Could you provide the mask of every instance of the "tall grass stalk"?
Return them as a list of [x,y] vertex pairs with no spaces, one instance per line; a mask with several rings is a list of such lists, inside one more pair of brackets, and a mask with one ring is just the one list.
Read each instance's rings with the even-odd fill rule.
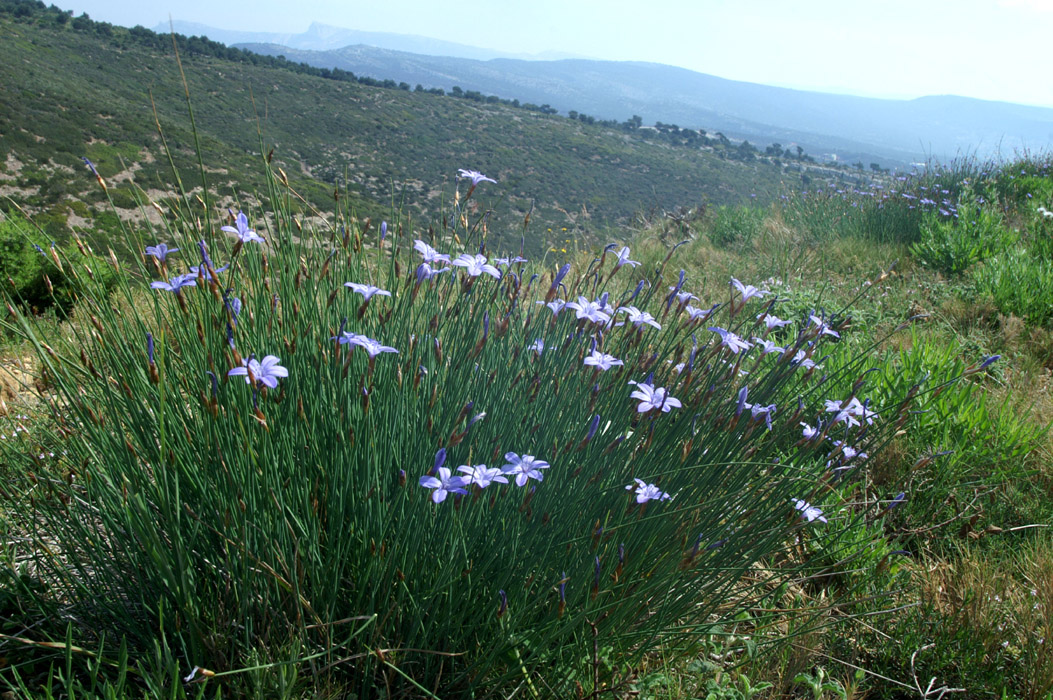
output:
[[[874,453],[906,425],[926,394],[918,383],[880,405],[869,405],[861,355],[823,365],[824,346],[848,329],[844,316],[796,318],[788,327],[767,331],[762,316],[779,312],[778,301],[743,299],[731,284],[724,298],[680,303],[670,292],[691,288],[669,263],[618,268],[608,252],[565,273],[514,262],[503,265],[500,280],[459,267],[421,281],[413,232],[361,223],[344,210],[313,230],[283,177],[268,170],[270,211],[251,212],[247,222],[267,221],[264,244],[236,242],[218,229],[235,221],[184,195],[178,216],[146,232],[127,231],[130,250],[161,242],[180,249],[163,262],[147,255],[127,263],[86,250],[87,262],[69,269],[82,290],[67,343],[39,336],[34,323],[12,302],[4,325],[32,342],[52,388],[49,404],[63,454],[56,464],[19,451],[4,455],[26,475],[27,504],[12,515],[34,544],[32,586],[11,582],[41,610],[55,610],[142,653],[162,643],[181,659],[219,675],[209,682],[267,683],[238,669],[293,659],[312,683],[339,687],[354,695],[498,694],[522,686],[535,695],[570,695],[597,682],[596,640],[631,662],[659,644],[690,650],[709,629],[805,570],[848,567],[855,547],[846,534],[866,509],[840,504],[839,489],[865,467],[848,449]],[[552,465],[524,487],[495,483],[435,503],[418,481],[435,471],[440,450],[454,475],[459,465],[502,467],[506,453],[536,456]],[[449,228],[427,243],[452,255],[471,239],[486,256],[485,229],[469,215],[467,190]],[[554,314],[544,301],[580,301],[650,311],[661,330],[620,312],[601,324],[578,318],[570,307]],[[289,371],[268,388],[258,374],[228,376],[231,370],[271,354]],[[732,352],[709,327],[777,342],[784,350]],[[630,381],[664,388],[683,405],[642,411]],[[368,358],[364,347],[337,342],[344,332],[366,336],[398,350]],[[173,292],[148,285],[189,269],[194,285]],[[594,349],[624,361],[606,372],[583,364]],[[347,283],[373,284],[392,293],[365,301]],[[98,280],[107,265],[120,273],[115,295],[107,295]],[[639,483],[672,496],[639,503]],[[690,321],[688,303],[714,309],[705,319]],[[820,427],[816,439],[802,437],[801,422]]]

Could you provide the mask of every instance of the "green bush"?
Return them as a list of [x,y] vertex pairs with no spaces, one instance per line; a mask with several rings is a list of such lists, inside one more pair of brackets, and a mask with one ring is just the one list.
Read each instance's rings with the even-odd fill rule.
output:
[[1053,316],[1053,261],[1032,254],[1023,246],[1015,246],[988,260],[976,270],[974,277],[976,294],[983,297],[990,297],[1003,314],[1020,316],[1032,325],[1045,327]]
[[[151,662],[153,649],[179,649],[184,663],[225,673],[236,692],[277,693],[278,674],[248,672],[248,667],[315,669],[315,680],[355,695],[504,694],[525,683],[564,698],[594,683],[593,644],[610,647],[612,659],[638,660],[658,643],[690,653],[705,630],[751,605],[787,578],[816,567],[847,566],[870,551],[859,539],[861,510],[840,506],[839,489],[860,472],[833,439],[872,453],[888,442],[899,417],[923,398],[865,403],[858,358],[817,371],[809,364],[836,333],[837,319],[806,316],[785,332],[785,351],[766,353],[737,340],[766,335],[761,301],[741,298],[746,286],[701,322],[667,294],[686,280],[661,266],[616,268],[612,254],[565,274],[562,293],[553,269],[508,267],[498,280],[456,267],[431,281],[418,278],[419,258],[394,224],[384,242],[349,219],[330,232],[300,231],[287,202],[273,212],[265,250],[198,228],[196,214],[153,236],[180,249],[165,261],[166,278],[194,263],[200,271],[164,284],[140,261],[118,284],[123,299],[150,293],[151,302],[113,309],[85,278],[85,309],[98,323],[73,326],[76,355],[51,355],[28,320],[18,320],[58,392],[55,419],[66,454],[57,459],[68,480],[46,477],[56,466],[9,449],[4,458],[48,487],[31,511],[14,509],[19,525],[34,536],[39,588],[8,582],[41,610],[59,604],[82,629],[105,630],[127,644],[142,673],[168,674],[171,657]],[[539,476],[486,486],[450,483],[443,501],[430,476],[453,480],[458,466],[512,466],[524,454],[552,464]],[[590,322],[610,299],[652,312],[654,324],[624,311]],[[582,362],[600,350],[625,361],[605,373]],[[392,292],[365,302],[347,283],[374,283]],[[802,438],[800,423],[823,420],[830,437]],[[202,251],[230,267],[207,273]],[[580,308],[543,306],[559,294]],[[816,562],[799,554],[802,541],[821,555]],[[380,352],[368,335],[398,351]],[[288,376],[265,372],[280,361]],[[458,236],[471,241],[474,222]]]
[[[14,301],[37,312],[53,308],[61,314],[67,314],[77,300],[77,286],[69,277],[70,266],[82,265],[85,257],[75,248],[64,253],[68,260],[60,266],[55,261],[60,259],[54,248],[54,243],[27,221],[16,216],[9,216],[0,222],[0,280]],[[99,276],[100,290],[106,293],[114,287],[116,274],[111,266],[99,265],[92,271]]]
[[712,221],[708,229],[708,237],[713,244],[719,247],[742,246],[749,245],[753,239],[762,229],[765,216],[765,210],[744,206],[721,206],[716,208]]
[[1006,227],[999,213],[987,206],[979,205],[974,198],[966,198],[959,205],[956,218],[937,212],[929,212],[922,223],[920,240],[911,246],[911,253],[921,264],[946,274],[962,274],[973,265],[1003,251],[1016,242],[1017,235]]

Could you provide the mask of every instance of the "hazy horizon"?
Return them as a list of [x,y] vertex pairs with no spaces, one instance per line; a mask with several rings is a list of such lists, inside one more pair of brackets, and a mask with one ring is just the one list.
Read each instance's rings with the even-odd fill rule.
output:
[[118,25],[154,27],[170,18],[228,30],[283,33],[303,33],[312,22],[361,31],[416,35],[510,54],[531,55],[558,54],[597,59],[662,63],[729,79],[797,89],[893,99],[951,95],[1053,108],[1053,84],[1042,75],[1049,59],[1044,54],[1053,25],[1053,0],[962,0],[958,2],[890,0],[880,5],[847,5],[831,0],[807,0],[789,5],[775,0],[732,2],[725,0],[673,0],[646,10],[625,0],[582,0],[572,3],[556,0],[511,1],[494,10],[479,4],[462,13],[422,0],[393,0],[387,4],[322,0],[304,8],[268,0],[207,3],[202,0],[183,0],[177,5],[141,4],[132,0],[76,0],[60,7]]

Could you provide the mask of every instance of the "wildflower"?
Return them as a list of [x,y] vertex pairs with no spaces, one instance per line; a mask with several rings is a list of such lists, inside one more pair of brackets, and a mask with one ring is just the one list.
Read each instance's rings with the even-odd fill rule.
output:
[[703,310],[689,305],[685,308],[689,317],[689,321],[699,321],[704,320],[710,316],[719,306],[719,304],[714,304],[711,308]]
[[488,264],[485,256],[480,254],[462,254],[452,261],[452,265],[466,268],[467,273],[472,277],[478,277],[484,272],[496,279],[500,279],[501,273],[497,268],[492,265]]
[[675,298],[679,306],[685,305],[688,301],[698,300],[698,297],[688,292],[684,292],[678,291],[677,287],[673,286],[669,287],[672,293],[671,298]]
[[750,349],[752,345],[733,333],[724,329],[717,327],[709,327],[708,330],[721,336],[721,346],[726,346],[732,353],[737,354],[742,350]]
[[654,484],[649,484],[638,478],[634,479],[635,484],[630,484],[626,486],[626,490],[631,490],[635,489],[637,503],[643,504],[651,500],[656,500],[660,501],[669,500],[673,497],[667,493],[663,492]]
[[764,355],[772,353],[784,353],[784,348],[776,345],[773,341],[768,340],[756,337],[751,338],[757,345],[763,349],[763,353]]
[[546,302],[539,300],[536,303],[540,305],[546,305],[553,313],[555,318],[567,303],[564,300],[557,298],[549,302]]
[[808,370],[812,369],[817,366],[815,362],[806,356],[806,352],[802,349],[795,354],[791,361],[793,365],[801,366]]
[[509,475],[516,474],[515,482],[517,486],[522,487],[526,485],[529,479],[543,481],[543,474],[538,470],[549,468],[550,464],[531,455],[525,455],[521,456],[513,452],[509,452],[504,455],[508,463],[502,466],[502,473]]
[[337,336],[330,337],[333,340],[337,340],[339,344],[349,344],[358,345],[360,340],[366,338],[365,336],[347,331],[343,331]]
[[386,237],[388,230],[388,221],[382,221],[380,229],[380,235],[381,233],[380,239],[382,243]]
[[771,314],[762,314],[764,323],[767,330],[771,330],[789,325],[792,322],[783,320]]
[[529,260],[520,256],[517,256],[509,258],[497,258],[492,261],[493,265],[498,267],[502,266],[509,267],[513,264],[520,263],[525,263]]
[[840,338],[839,333],[831,329],[829,325],[822,319],[814,314],[809,315],[810,322],[817,327],[817,336],[825,335],[829,335],[835,338]]
[[540,356],[543,352],[545,348],[544,342],[542,338],[536,338],[534,342],[527,348],[533,351]]
[[418,239],[414,241],[414,249],[422,254],[424,263],[430,263],[441,262],[450,263],[450,256],[446,254],[441,254],[422,240]]
[[635,306],[618,307],[616,313],[626,312],[628,321],[638,328],[645,324],[649,325],[661,331],[661,326],[657,321],[650,313],[641,311]]
[[900,492],[890,501],[888,506],[887,506],[886,510],[891,510],[897,507],[902,504],[906,500],[906,496],[905,492]]
[[615,269],[618,269],[627,264],[634,268],[640,265],[640,262],[631,260],[629,259],[630,251],[629,247],[623,247],[617,254],[617,260],[615,265]]
[[638,399],[640,402],[637,407],[637,412],[642,413],[657,409],[665,413],[669,412],[672,408],[678,408],[682,406],[680,401],[668,394],[667,390],[663,388],[656,388],[648,382],[640,383],[633,381],[627,382],[638,387],[631,393],[630,398]]
[[745,302],[751,298],[755,297],[759,298],[772,293],[766,290],[762,290],[752,285],[745,285],[733,277],[730,282],[741,295],[741,301]]
[[276,388],[279,378],[288,377],[288,370],[279,364],[280,359],[272,355],[266,355],[262,361],[258,361],[253,357],[243,360],[241,366],[233,368],[228,372],[228,376],[245,376],[247,383],[252,384],[254,377],[256,382],[272,389]]
[[497,181],[488,177],[477,171],[464,169],[458,169],[458,178],[467,178],[471,180],[471,185],[473,188],[481,182],[487,182],[496,183]]
[[832,423],[836,423],[844,421],[848,423],[849,427],[859,426],[860,422],[857,418],[862,417],[869,424],[873,423],[873,413],[854,396],[847,403],[834,400],[825,400],[825,411],[835,413]]
[[501,475],[501,470],[498,468],[489,468],[484,464],[472,466],[464,465],[458,467],[458,471],[467,474],[468,483],[475,484],[484,489],[493,482],[503,483],[507,483],[507,479]]
[[802,434],[803,438],[809,441],[814,440],[820,436],[822,432],[821,422],[815,427],[803,422],[798,423],[803,427]]
[[584,360],[584,365],[588,366],[592,366],[600,370],[607,371],[616,365],[621,366],[625,363],[613,356],[594,349]]
[[817,520],[823,523],[828,523],[827,519],[824,517],[820,508],[812,505],[805,501],[800,499],[791,499],[796,510],[800,511],[802,518],[809,522]]
[[181,288],[189,286],[191,287],[196,286],[195,274],[183,274],[171,278],[169,282],[157,281],[151,282],[151,287],[155,289],[161,289],[173,292],[178,294]]
[[214,268],[210,262],[204,266],[190,266],[190,275],[196,277],[200,275],[204,275],[206,271],[212,273],[208,276],[213,280],[218,282],[218,278],[214,276],[229,269],[229,265],[224,265],[218,268]]
[[430,495],[433,502],[437,504],[445,500],[449,493],[462,494],[467,494],[465,487],[471,482],[468,477],[451,475],[451,470],[446,467],[435,468],[436,476],[427,475],[420,477],[419,484],[423,487],[436,490]]
[[772,415],[776,409],[776,405],[772,404],[765,406],[746,403],[743,408],[749,408],[751,411],[751,418],[754,420],[759,420],[762,416],[765,421],[768,431],[772,430]]
[[375,295],[386,296],[390,297],[392,293],[372,285],[348,282],[343,285],[354,292],[361,294],[367,302]]
[[381,353],[398,353],[399,351],[394,347],[383,345],[375,340],[362,335],[359,335],[353,339],[348,341],[351,344],[357,345],[365,349],[371,360]]
[[236,227],[228,226],[222,226],[221,230],[225,232],[233,233],[237,235],[240,243],[255,242],[264,243],[264,238],[256,233],[255,231],[249,228],[248,220],[245,214],[239,210],[235,220]]
[[164,263],[168,254],[171,253],[178,252],[178,248],[169,249],[167,245],[163,243],[161,243],[156,246],[148,246],[145,250],[145,254],[155,257],[160,263]]
[[604,301],[591,301],[580,295],[577,302],[567,302],[565,306],[576,311],[576,318],[580,319],[584,319],[597,324],[607,324],[611,319],[611,315],[604,309],[611,307]]

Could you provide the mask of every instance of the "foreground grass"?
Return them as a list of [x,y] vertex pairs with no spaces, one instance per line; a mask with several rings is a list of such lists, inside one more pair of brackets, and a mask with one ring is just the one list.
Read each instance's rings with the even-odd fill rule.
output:
[[[874,217],[847,223],[837,202],[807,203],[812,209],[791,203],[760,212],[722,209],[687,230],[650,229],[632,233],[631,247],[645,270],[662,268],[673,243],[687,237],[675,260],[692,281],[691,291],[706,300],[727,300],[730,276],[759,281],[776,293],[785,318],[821,309],[848,309],[854,329],[835,352],[880,345],[862,369],[873,369],[868,382],[875,395],[895,396],[919,375],[929,374],[933,387],[959,375],[980,356],[1003,354],[1002,362],[943,391],[869,462],[864,478],[842,493],[846,504],[862,512],[828,551],[816,541],[808,548],[814,569],[782,580],[772,590],[697,634],[689,657],[678,644],[634,660],[612,646],[597,643],[585,659],[582,696],[701,697],[911,697],[958,689],[970,696],[1047,698],[1053,678],[1049,641],[1053,549],[1048,524],[1053,521],[1050,492],[1048,368],[1053,351],[1045,321],[1028,302],[1041,288],[1017,293],[988,276],[1001,263],[993,249],[940,247],[942,221],[889,210],[880,236],[869,235]],[[123,642],[100,640],[86,649],[62,609],[30,609],[12,584],[2,598],[3,650],[21,665],[15,689],[45,696],[142,693],[143,679],[120,680],[127,669],[151,668],[150,692],[192,697],[205,696],[207,685],[182,683],[189,667],[184,652],[158,645],[151,658],[130,658]],[[338,694],[341,688],[314,685],[298,650],[276,638],[236,668],[248,681],[238,686],[285,697]],[[983,185],[1003,237],[1018,237],[1027,251],[1041,250],[1045,223],[1028,202],[1048,194],[1046,173],[1029,180],[1030,200],[999,178]],[[54,458],[46,405],[27,403],[0,419],[4,439],[24,441],[43,464]],[[26,533],[7,524],[3,557],[25,587],[35,585]],[[77,345],[57,346],[83,332],[85,320],[76,310],[70,320],[52,325],[57,350],[76,356]],[[38,495],[40,484],[4,494],[8,512]],[[763,571],[746,572],[736,584],[743,591],[766,585]],[[116,303],[128,311],[155,303],[154,297],[132,295]],[[542,673],[535,684],[508,692],[544,698],[546,677]],[[25,357],[27,348],[10,344],[8,358]],[[890,510],[889,496],[901,491],[905,499]],[[1000,295],[977,296],[992,283]],[[1007,166],[1001,176],[1036,164]],[[603,682],[588,688],[592,673]],[[573,262],[588,266],[592,254]],[[895,274],[881,276],[897,260]]]

